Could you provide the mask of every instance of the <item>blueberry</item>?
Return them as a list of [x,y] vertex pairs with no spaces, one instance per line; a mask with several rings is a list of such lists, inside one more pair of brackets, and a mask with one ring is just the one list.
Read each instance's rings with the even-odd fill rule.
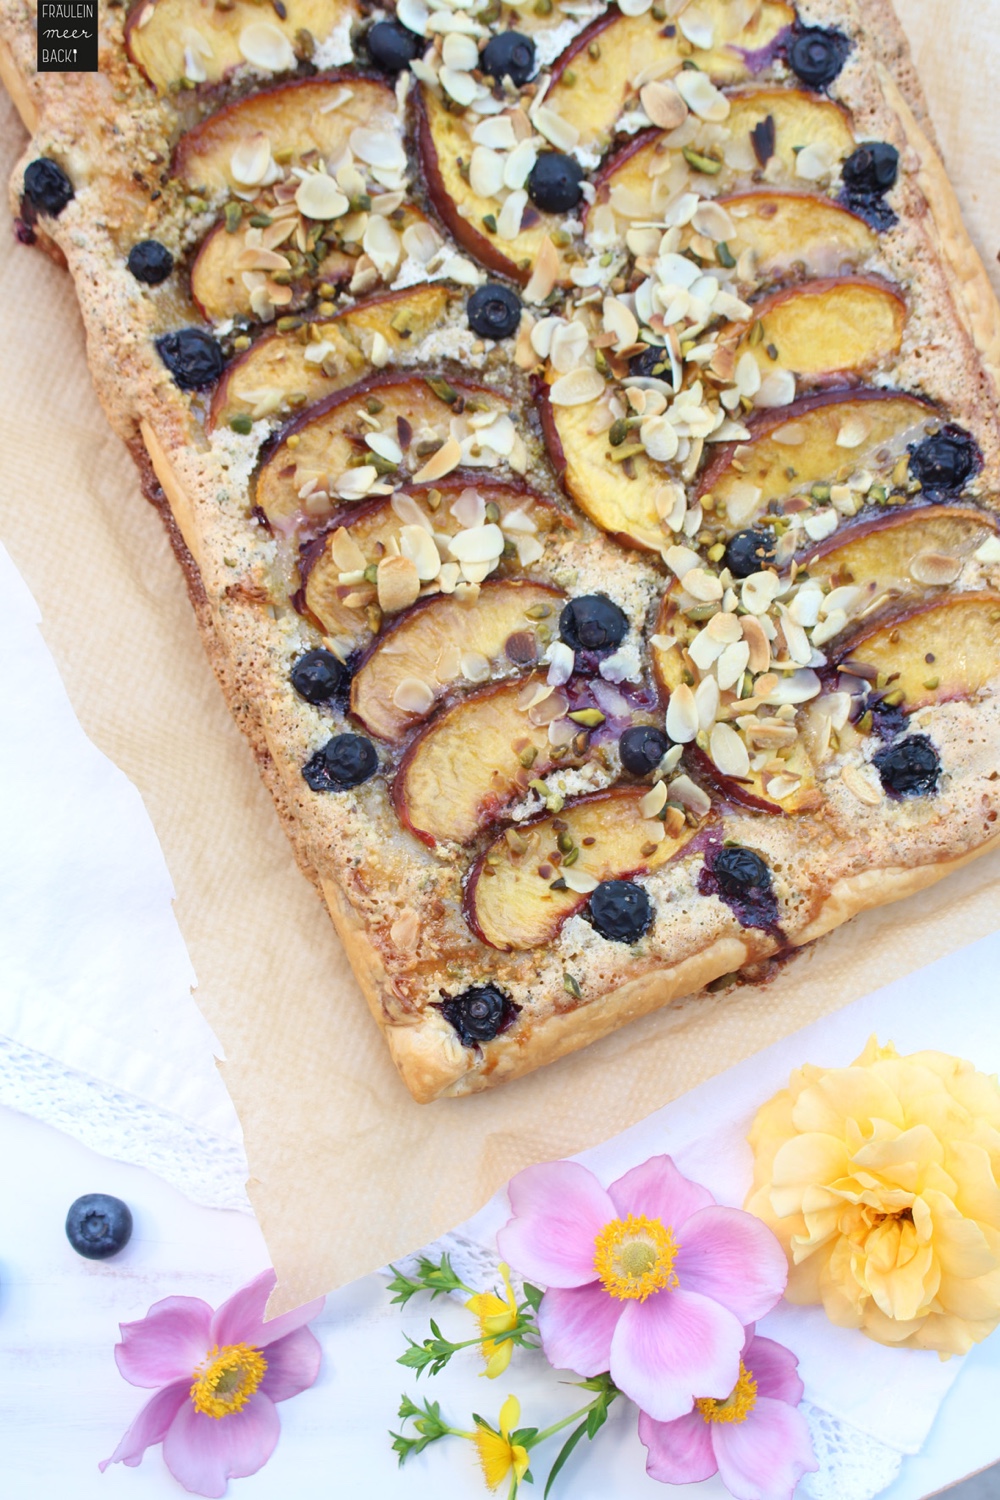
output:
[[63,168],[50,158],[40,157],[28,164],[24,176],[24,193],[29,202],[36,211],[52,216],[58,216],[75,195],[71,181]]
[[771,891],[771,875],[767,865],[761,857],[750,849],[735,845],[722,848],[716,855],[711,869],[723,894],[732,897],[744,897],[753,892],[765,893]]
[[735,578],[744,578],[772,564],[776,554],[776,536],[770,528],[742,530],[731,537],[727,545],[724,558],[725,565]]
[[137,242],[129,252],[127,263],[129,271],[139,281],[152,286],[159,285],[170,276],[174,265],[174,259],[168,248],[153,238]]
[[156,346],[162,360],[181,390],[201,390],[215,383],[221,374],[225,363],[221,348],[211,334],[199,328],[186,328],[159,336]]
[[459,995],[445,999],[440,1008],[447,1021],[452,1025],[465,1047],[491,1040],[510,1026],[518,1014],[518,1010],[506,995],[492,984],[471,987]]
[[539,156],[528,178],[527,189],[530,198],[537,208],[546,213],[563,213],[575,209],[582,197],[583,170],[575,158],[556,151],[546,151]]
[[344,676],[344,665],[328,650],[317,648],[307,653],[296,662],[291,673],[291,683],[296,692],[309,703],[316,704],[325,702],[332,698],[340,686]]
[[366,43],[370,58],[376,67],[389,74],[396,74],[408,68],[411,62],[422,55],[424,44],[421,38],[396,21],[379,21],[372,26],[367,34]]
[[672,385],[672,366],[669,353],[664,346],[651,345],[629,359],[629,376],[655,377],[663,379]]
[[65,1232],[73,1249],[83,1257],[94,1260],[106,1259],[119,1253],[128,1244],[133,1228],[132,1215],[127,1205],[117,1197],[95,1193],[84,1195],[75,1200],[68,1211],[65,1223]]
[[814,28],[799,28],[789,47],[787,55],[789,65],[798,78],[810,88],[822,88],[834,80],[840,72],[850,50],[850,41],[844,34],[834,29]]
[[937,751],[928,737],[923,735],[912,735],[874,754],[873,761],[886,792],[897,797],[904,797],[931,794],[936,791],[941,768]]
[[643,776],[654,770],[670,746],[671,742],[665,732],[655,725],[631,725],[622,735],[619,741],[619,753],[623,769],[631,775]]
[[481,54],[480,64],[483,72],[500,82],[507,76],[517,88],[526,83],[534,73],[536,64],[536,52],[534,40],[512,29],[493,36],[486,45]]
[[967,481],[982,467],[982,458],[978,445],[969,433],[957,426],[949,424],[936,434],[926,437],[920,443],[910,447],[910,474],[920,482],[924,494],[933,497],[961,491]]
[[897,180],[899,155],[895,147],[885,142],[869,142],[858,147],[843,164],[842,175],[849,197],[879,196],[890,190]]
[[628,620],[622,610],[603,594],[581,596],[568,602],[561,611],[559,623],[560,638],[574,650],[597,651],[614,649],[620,644],[628,629]]
[[303,776],[312,790],[319,792],[346,790],[367,781],[378,769],[378,755],[372,742],[363,736],[351,733],[343,733],[330,739],[324,747],[315,753],[303,768]]
[[653,920],[653,908],[649,896],[643,888],[629,880],[608,880],[601,883],[592,893],[589,903],[589,912],[591,923],[600,936],[610,941],[634,943],[648,930]]
[[516,332],[519,326],[522,308],[521,300],[512,289],[497,283],[488,283],[476,289],[468,299],[466,311],[471,330],[481,337],[497,340],[508,338]]

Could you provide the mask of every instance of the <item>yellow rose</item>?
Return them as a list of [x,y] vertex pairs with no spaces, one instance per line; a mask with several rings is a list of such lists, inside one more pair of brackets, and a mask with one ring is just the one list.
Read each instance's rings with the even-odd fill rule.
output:
[[754,1185],[745,1207],[770,1226],[785,1248],[791,1266],[786,1296],[796,1304],[822,1303],[832,1323],[861,1329],[880,1343],[937,1350],[942,1357],[967,1351],[1000,1324],[1000,1091],[996,1078],[980,1073],[970,1063],[933,1051],[900,1057],[891,1043],[880,1049],[874,1036],[852,1067],[826,1070],[807,1064],[792,1075],[789,1086],[759,1110],[749,1137],[755,1156]]

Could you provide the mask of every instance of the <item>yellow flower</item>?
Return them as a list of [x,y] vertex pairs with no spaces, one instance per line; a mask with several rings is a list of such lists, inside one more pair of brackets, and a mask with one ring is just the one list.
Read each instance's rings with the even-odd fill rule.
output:
[[520,1405],[515,1395],[509,1395],[501,1408],[499,1416],[499,1432],[495,1432],[477,1419],[477,1430],[473,1436],[487,1485],[491,1489],[496,1489],[509,1474],[513,1474],[510,1493],[514,1496],[529,1466],[529,1456],[525,1446],[510,1442],[510,1432],[515,1430],[520,1418]]
[[514,1330],[518,1320],[517,1301],[511,1286],[508,1265],[501,1264],[500,1269],[506,1294],[504,1299],[491,1292],[475,1294],[464,1305],[477,1316],[484,1338],[481,1348],[486,1363],[485,1376],[495,1378],[509,1367],[514,1342],[509,1339],[495,1342],[497,1335]]
[[755,1154],[754,1186],[745,1206],[770,1226],[785,1247],[791,1265],[786,1296],[797,1304],[821,1302],[835,1325],[858,1328],[880,1343],[937,1350],[942,1357],[967,1351],[1000,1324],[1000,1086],[969,1063],[934,1051],[900,1057],[891,1043],[880,1049],[874,1036],[852,1067],[826,1070],[806,1064],[792,1075],[789,1086],[760,1109],[748,1137]]

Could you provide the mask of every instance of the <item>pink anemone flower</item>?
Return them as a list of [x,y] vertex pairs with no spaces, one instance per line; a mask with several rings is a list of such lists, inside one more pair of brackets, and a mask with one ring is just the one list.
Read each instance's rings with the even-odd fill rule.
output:
[[790,1500],[802,1475],[818,1470],[806,1422],[798,1408],[803,1392],[795,1355],[778,1343],[756,1336],[752,1327],[748,1329],[738,1379],[725,1401],[699,1399],[693,1412],[666,1424],[640,1412],[638,1435],[648,1450],[647,1473],[655,1480],[676,1485],[700,1482],[718,1473],[735,1500]]
[[727,1398],[737,1381],[745,1326],[765,1314],[780,1300],[788,1273],[782,1246],[762,1222],[743,1211],[717,1205],[709,1190],[684,1178],[668,1156],[658,1156],[629,1171],[606,1190],[584,1166],[566,1161],[529,1167],[513,1178],[508,1189],[514,1216],[497,1236],[501,1255],[523,1275],[547,1287],[538,1316],[543,1349],[550,1364],[590,1377],[608,1370],[619,1389],[655,1419],[666,1422],[690,1412],[697,1396]]
[[281,1431],[276,1405],[310,1387],[317,1377],[321,1358],[320,1343],[305,1325],[322,1310],[324,1298],[264,1323],[264,1310],[276,1278],[268,1269],[214,1310],[199,1298],[176,1296],[157,1301],[142,1320],[119,1325],[123,1341],[114,1347],[118,1369],[130,1384],[155,1390],[101,1470],[116,1462],[137,1467],[149,1446],[162,1443],[164,1460],[172,1475],[190,1492],[209,1497],[224,1496],[229,1478],[241,1478],[257,1472],[271,1456]]

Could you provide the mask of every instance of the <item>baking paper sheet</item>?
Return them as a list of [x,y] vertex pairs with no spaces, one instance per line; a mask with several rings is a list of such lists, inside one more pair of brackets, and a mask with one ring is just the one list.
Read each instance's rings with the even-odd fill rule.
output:
[[[0,533],[42,609],[44,632],[85,730],[139,788],[158,832],[177,892],[177,914],[198,978],[197,998],[227,1057],[221,1069],[243,1125],[251,1175],[249,1191],[279,1277],[278,1308],[291,1307],[428,1241],[474,1212],[511,1173],[533,1161],[577,1152],[618,1132],[698,1083],[841,1005],[972,941],[999,926],[1000,851],[907,902],[863,915],[796,959],[770,986],[694,1000],[632,1025],[588,1050],[493,1093],[426,1106],[415,1105],[397,1078],[315,890],[299,872],[247,748],[230,718],[203,653],[182,578],[156,512],[142,499],[131,460],[107,426],[88,378],[79,313],[69,279],[42,255],[14,244],[5,209],[0,248]],[[900,0],[944,152],[976,242],[999,290],[1000,202],[995,192],[996,141],[1000,136],[1000,26],[983,25],[987,9],[1000,22],[999,0],[965,11],[946,0]],[[24,134],[6,97],[0,99],[0,147],[4,180],[24,145]],[[45,747],[55,775],[73,776],[52,745]]]

